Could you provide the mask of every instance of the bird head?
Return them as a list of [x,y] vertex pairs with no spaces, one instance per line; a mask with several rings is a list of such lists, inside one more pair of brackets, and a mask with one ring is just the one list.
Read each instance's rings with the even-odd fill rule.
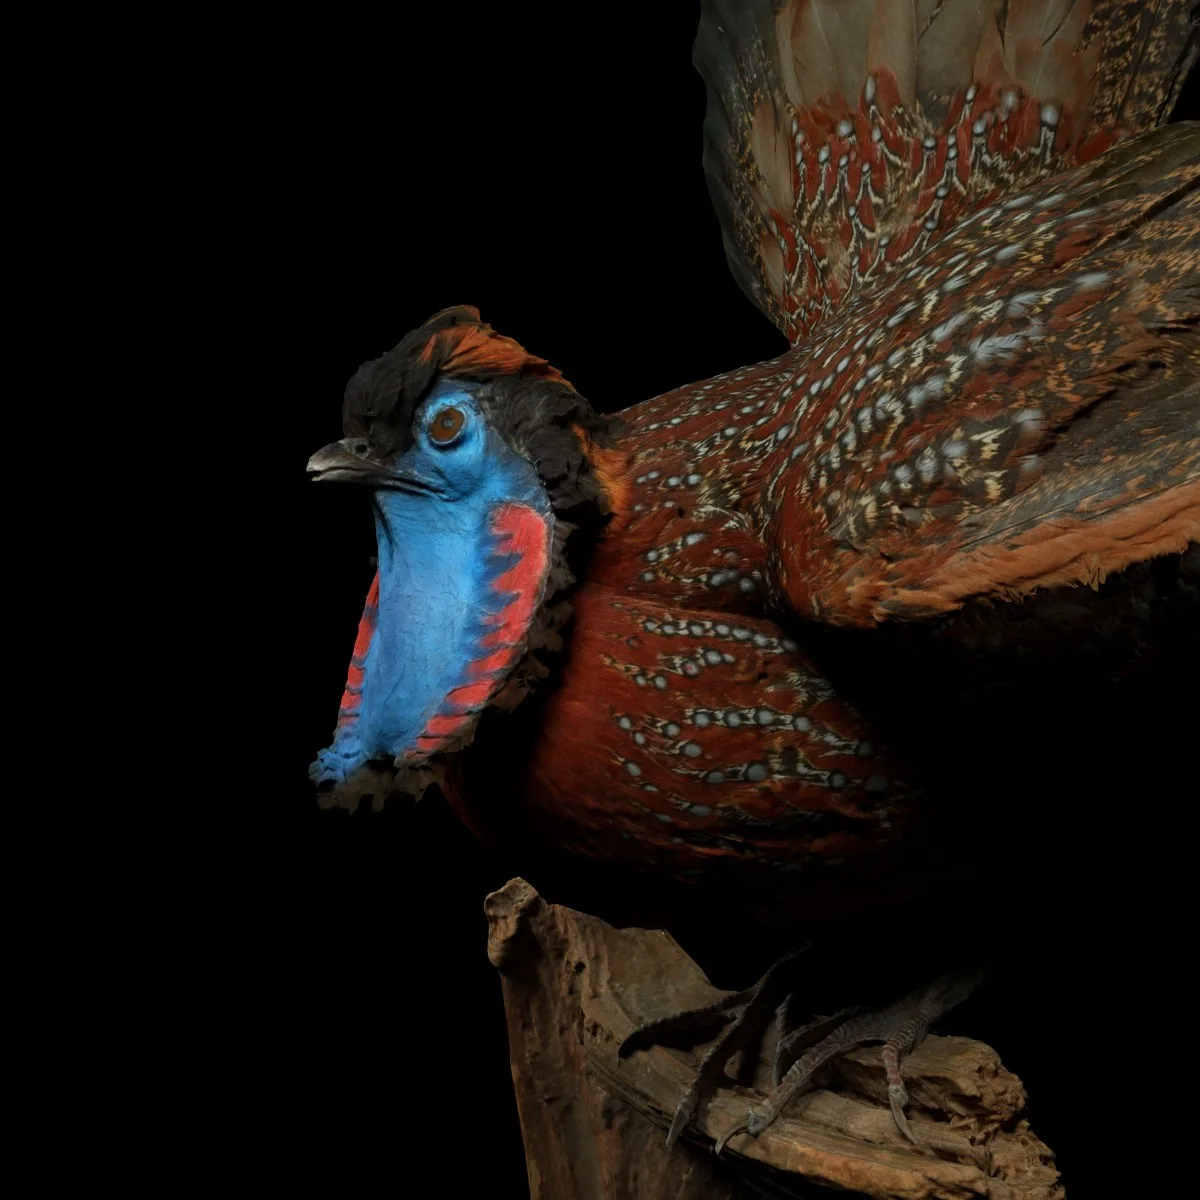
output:
[[438,776],[447,756],[469,743],[486,708],[513,708],[547,671],[538,654],[561,646],[558,631],[571,612],[561,596],[574,581],[564,552],[569,533],[607,507],[589,451],[605,424],[557,370],[484,324],[475,308],[461,307],[440,312],[381,357],[361,366],[348,384],[343,407],[343,438],[312,455],[307,470],[317,481],[354,483],[371,489],[378,548],[378,573],[362,618],[333,742],[310,767],[310,775],[328,802],[353,807],[367,793],[380,805],[387,790],[419,793]]

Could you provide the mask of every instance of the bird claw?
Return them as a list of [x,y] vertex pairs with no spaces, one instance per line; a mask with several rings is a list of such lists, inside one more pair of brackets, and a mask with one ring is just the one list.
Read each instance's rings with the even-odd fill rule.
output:
[[920,1145],[909,1124],[905,1110],[908,1102],[907,1090],[901,1085],[889,1085],[888,1090],[889,1106],[895,1123],[899,1131],[915,1146]]
[[772,1012],[784,1002],[789,992],[786,980],[798,957],[808,948],[807,944],[778,959],[753,989],[722,997],[712,1004],[680,1013],[644,1025],[625,1037],[618,1051],[619,1058],[686,1036],[694,1045],[701,1033],[710,1035],[722,1026],[729,1026],[703,1056],[695,1077],[677,1106],[667,1138],[666,1147],[671,1149],[699,1106],[702,1088],[715,1085],[724,1075],[726,1063],[739,1051],[749,1056],[751,1048],[756,1048]]
[[778,1114],[769,1103],[761,1107],[750,1109],[746,1116],[729,1128],[715,1143],[714,1152],[719,1155],[731,1138],[742,1132],[756,1138],[773,1122]]
[[740,1133],[750,1133],[752,1137],[758,1135],[751,1130],[751,1118],[753,1114],[753,1109],[751,1114],[737,1122],[718,1138],[714,1146],[714,1154],[720,1155],[730,1139]]
[[685,1094],[678,1104],[666,1140],[666,1149],[671,1150],[693,1115],[698,1105],[698,1095],[694,1084]]
[[717,1138],[714,1150],[718,1155],[739,1132],[757,1137],[774,1122],[793,1097],[811,1086],[816,1070],[834,1058],[867,1042],[883,1042],[882,1058],[887,1080],[888,1105],[898,1132],[919,1151],[928,1152],[915,1135],[905,1112],[909,1097],[900,1074],[900,1059],[921,1044],[931,1023],[965,999],[979,982],[980,974],[949,974],[881,1010],[869,1011],[851,1007],[791,1029],[785,1028],[795,1002],[792,990],[784,982],[798,951],[777,962],[752,991],[723,999],[716,1004],[646,1025],[626,1038],[619,1051],[622,1057],[665,1040],[670,1033],[685,1029],[696,1030],[703,1021],[737,1019],[705,1052],[692,1083],[676,1108],[667,1139],[667,1149],[672,1148],[700,1105],[701,1089],[722,1079],[727,1062],[739,1051],[748,1056],[762,1037],[774,1009],[781,1025],[774,1067],[775,1086],[764,1102]]

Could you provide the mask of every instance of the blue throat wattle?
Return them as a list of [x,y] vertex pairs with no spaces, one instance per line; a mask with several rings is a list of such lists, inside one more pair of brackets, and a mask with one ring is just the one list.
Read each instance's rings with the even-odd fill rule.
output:
[[[511,629],[513,612],[537,611],[544,589],[553,519],[547,496],[531,465],[489,432],[489,465],[467,494],[451,499],[387,488],[374,492],[378,554],[378,594],[372,630],[368,606],[356,650],[366,655],[354,658],[333,744],[319,754],[309,773],[317,784],[339,786],[371,759],[419,758],[436,744],[432,733],[448,736],[471,725],[507,670],[496,669],[526,631]],[[518,526],[544,544],[531,554],[519,553],[521,540],[504,533],[516,513]],[[511,590],[514,580],[537,595],[521,596]]]

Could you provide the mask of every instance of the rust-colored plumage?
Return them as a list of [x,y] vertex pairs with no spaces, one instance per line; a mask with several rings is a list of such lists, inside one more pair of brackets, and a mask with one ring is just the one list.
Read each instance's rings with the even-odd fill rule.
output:
[[530,354],[514,340],[499,334],[480,320],[478,310],[469,305],[437,313],[425,327],[426,338],[417,355],[417,362],[449,377],[462,376],[476,379],[494,375],[534,376],[554,380],[562,380],[561,373],[545,360]]
[[[472,832],[517,850],[538,879],[547,849],[587,900],[719,947],[727,940],[864,913],[854,951],[875,970],[890,949],[906,957],[924,933],[911,914],[976,922],[964,940],[930,929],[938,976],[881,1011],[797,1024],[795,953],[719,1007],[651,1022],[623,1042],[619,1055],[729,1020],[675,1110],[670,1147],[737,1051],[753,1062],[755,1041],[778,1012],[774,1093],[719,1138],[761,1133],[828,1060],[860,1042],[882,1041],[888,1100],[898,1131],[914,1142],[900,1060],[980,979],[979,961],[944,973],[943,955],[980,956],[982,936],[1021,923],[1020,898],[1085,861],[1109,888],[1140,854],[1157,866],[1185,788],[1195,789],[1186,712],[1200,674],[1200,124],[1163,125],[1197,52],[1190,5],[1172,0],[705,0],[695,60],[710,89],[704,164],[734,277],[792,344],[781,357],[676,389],[602,421],[558,371],[462,308],[444,310],[351,380],[343,412],[346,437],[312,456],[313,473],[372,484],[381,567],[355,646],[337,735],[311,768],[329,803],[422,789],[435,779]],[[1099,799],[1111,790],[1131,813],[1114,818]],[[971,878],[950,904],[938,886]]]
[[[838,645],[827,648],[822,626],[864,627],[879,643],[880,674],[912,662],[923,637],[949,649],[928,661],[925,697],[958,652],[966,693],[983,643],[1035,647],[1127,619],[1145,582],[1136,572],[1102,594],[1093,587],[1126,567],[1168,556],[1165,606],[1190,603],[1200,508],[1200,128],[1175,125],[1132,136],[1163,119],[1192,53],[1180,5],[1129,22],[1129,5],[1048,5],[836,5],[840,27],[822,21],[835,6],[790,4],[772,18],[776,41],[762,38],[761,6],[709,6],[696,52],[712,91],[707,162],[735,273],[797,344],[781,358],[675,390],[622,413],[619,434],[590,455],[615,509],[579,587],[566,662],[515,786],[530,825],[561,848],[707,885],[727,881],[722,897],[785,888],[805,916],[861,905],[902,889],[913,869],[900,850],[953,823],[930,795],[929,765],[874,720],[879,689],[841,678]],[[928,22],[897,62],[899,10]],[[1127,642],[1109,637],[1097,657],[1129,655]],[[472,804],[465,762],[457,803]]]
[[[518,817],[495,811],[499,751],[524,834],[598,861],[641,867],[751,906],[767,890],[796,918],[874,903],[912,887],[914,867],[988,833],[973,800],[1019,778],[1002,757],[965,784],[957,771],[972,755],[953,719],[958,690],[1017,722],[1034,668],[1051,678],[1068,648],[1105,682],[1136,674],[1155,621],[1187,631],[1200,572],[1200,125],[1161,126],[1196,52],[1186,4],[816,2],[706,4],[695,58],[711,89],[705,160],[732,267],[743,287],[794,342],[781,357],[675,390],[623,412],[610,432],[574,427],[606,519],[568,596],[574,611],[554,678],[521,722],[499,714],[452,766],[444,787],[475,828]],[[407,357],[420,372],[559,375],[461,309],[427,326]],[[938,695],[944,705],[934,731],[913,724]]]

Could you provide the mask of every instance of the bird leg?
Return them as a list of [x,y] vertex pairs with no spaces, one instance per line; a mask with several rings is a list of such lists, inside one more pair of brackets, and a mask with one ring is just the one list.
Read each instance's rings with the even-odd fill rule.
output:
[[[884,1009],[868,1012],[845,1010],[831,1018],[812,1022],[781,1039],[775,1062],[775,1088],[763,1104],[751,1110],[745,1119],[726,1132],[714,1147],[718,1154],[731,1137],[742,1131],[756,1137],[778,1117],[789,1101],[811,1085],[815,1072],[828,1061],[863,1043],[883,1041],[882,1057],[888,1086],[889,1106],[898,1129],[913,1145],[920,1145],[910,1126],[905,1111],[909,1099],[898,1067],[902,1056],[916,1049],[924,1039],[931,1024],[967,998],[980,981],[980,973],[953,973],[942,976],[930,985],[914,991]],[[811,1035],[823,1026],[830,1031],[815,1041]],[[809,1047],[796,1056],[803,1043]]]
[[763,1037],[773,1011],[783,1007],[791,991],[790,982],[796,961],[808,946],[804,946],[778,959],[753,988],[730,996],[702,1008],[690,1010],[643,1025],[624,1040],[617,1053],[623,1059],[638,1050],[674,1041],[681,1036],[693,1036],[716,1025],[732,1023],[703,1056],[695,1077],[677,1106],[666,1143],[669,1150],[698,1108],[702,1094],[724,1077],[726,1065],[741,1050],[744,1064]]
[[897,1128],[913,1145],[920,1145],[904,1113],[909,1099],[900,1071],[900,1059],[920,1046],[932,1023],[966,999],[981,981],[981,972],[952,972],[884,1008],[871,1011],[851,1007],[797,1025],[798,1004],[792,987],[796,961],[802,951],[794,951],[777,961],[754,989],[734,995],[704,1009],[694,1010],[645,1025],[625,1039],[618,1053],[621,1057],[705,1027],[734,1018],[733,1023],[705,1053],[694,1080],[677,1107],[667,1140],[670,1149],[699,1106],[701,1093],[725,1076],[725,1065],[738,1050],[747,1055],[761,1041],[774,1009],[778,1036],[773,1068],[774,1088],[763,1103],[721,1136],[714,1149],[719,1154],[731,1137],[743,1132],[756,1136],[772,1124],[793,1097],[810,1087],[819,1068],[834,1058],[864,1043],[883,1042],[882,1058],[886,1076],[889,1104]]

